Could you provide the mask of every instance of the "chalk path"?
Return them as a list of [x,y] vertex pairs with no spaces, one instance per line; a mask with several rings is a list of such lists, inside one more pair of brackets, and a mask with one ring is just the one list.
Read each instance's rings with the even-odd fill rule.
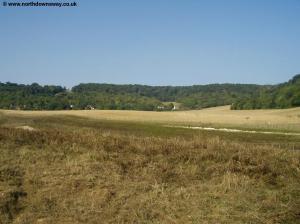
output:
[[289,135],[296,136],[294,135],[300,136],[300,133],[290,132],[279,132],[263,131],[245,130],[238,129],[222,128],[205,127],[197,126],[178,126],[166,125],[165,127],[181,128],[190,129],[200,130],[215,131],[231,132],[236,133],[251,133],[268,134],[274,134],[285,135]]

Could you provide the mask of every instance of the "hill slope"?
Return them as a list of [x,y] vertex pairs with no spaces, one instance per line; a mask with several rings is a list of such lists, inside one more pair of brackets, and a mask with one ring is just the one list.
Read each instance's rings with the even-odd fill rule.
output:
[[83,109],[90,107],[101,109],[134,110],[172,110],[173,104],[164,102],[176,102],[181,104],[183,109],[197,109],[232,104],[238,97],[250,97],[256,92],[266,88],[266,86],[243,84],[215,84],[205,85],[183,86],[160,86],[128,85],[98,84],[94,83],[86,84],[81,84],[74,87],[69,91],[60,86],[41,86],[36,83],[29,85],[21,85],[13,83],[0,83],[0,108],[5,109],[45,110],[79,109]]
[[162,102],[178,102],[186,109],[198,109],[217,106],[227,105],[232,103],[236,100],[238,96],[243,97],[251,97],[252,94],[267,87],[264,86],[249,84],[214,84],[204,85],[182,86],[157,86],[135,85],[121,85],[105,84],[90,83],[86,84],[81,84],[72,88],[73,92],[84,94],[90,93],[113,94],[132,94],[136,96],[140,96],[154,98]]
[[300,74],[298,74],[288,81],[288,82],[273,86],[269,87],[270,88],[263,89],[255,94],[251,98],[249,97],[245,98],[241,98],[232,105],[232,109],[255,109],[278,108],[285,108],[296,107],[300,106]]
[[180,109],[199,109],[211,107],[227,105],[231,104],[233,109],[252,109],[275,108],[286,108],[300,106],[300,75],[298,75],[288,82],[277,85],[232,84],[218,84],[183,86],[162,86],[128,85],[100,84],[94,83],[80,84],[73,87],[71,91],[61,86],[41,86],[36,83],[30,85],[26,85],[11,83],[0,83],[0,109],[46,110],[84,109],[89,108],[123,110],[142,110],[146,111],[163,110],[171,110],[174,106],[173,102],[180,103]]

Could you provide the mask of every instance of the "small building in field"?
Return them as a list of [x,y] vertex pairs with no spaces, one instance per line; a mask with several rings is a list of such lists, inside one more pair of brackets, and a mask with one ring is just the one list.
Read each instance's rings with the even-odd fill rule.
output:
[[87,110],[95,110],[95,107],[91,105],[88,105],[84,108]]

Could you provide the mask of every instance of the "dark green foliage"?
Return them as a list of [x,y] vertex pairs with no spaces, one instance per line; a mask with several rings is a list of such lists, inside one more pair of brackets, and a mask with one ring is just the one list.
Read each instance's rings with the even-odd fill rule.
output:
[[[156,86],[134,85],[123,85],[103,84],[89,83],[87,84],[81,84],[72,88],[72,92],[83,94],[90,93],[113,94],[132,94],[136,96],[153,98],[163,102],[169,101],[181,103],[181,107],[185,109],[197,109],[232,104],[238,96],[247,97],[251,97],[253,93],[265,88],[265,86],[242,84],[216,84],[204,85],[182,86]],[[164,109],[168,108],[168,111],[171,107],[164,107]]]
[[41,86],[36,83],[30,85],[26,85],[11,83],[0,83],[0,108],[5,109],[40,110],[92,109],[141,110],[151,111],[156,110],[161,111],[174,109],[174,104],[164,102],[175,102],[180,103],[180,109],[198,109],[231,104],[233,109],[250,109],[273,108],[284,108],[300,106],[300,75],[298,75],[288,82],[273,86],[245,84],[216,84],[204,85],[182,86],[162,86],[128,85],[100,84],[95,83],[81,84],[74,86],[70,92],[66,88],[59,86]]
[[215,84],[211,85],[203,86],[201,90],[199,87],[199,91],[185,97],[179,99],[178,101],[182,103],[186,108],[197,109],[212,107],[231,104],[239,97],[252,97],[253,93],[254,93],[266,87],[257,85],[237,84]]
[[5,109],[39,110],[55,110],[78,109],[88,109],[95,108],[99,109],[138,110],[156,110],[158,106],[163,104],[160,101],[154,98],[141,96],[136,94],[128,93],[101,92],[93,91],[77,92],[75,91],[71,92],[60,86],[41,86],[35,83],[31,85],[21,85],[13,83],[0,83],[0,108]]
[[296,107],[300,106],[300,75],[295,75],[290,81],[264,89],[253,95],[253,97],[241,98],[234,103],[231,108],[234,109],[259,109],[276,108],[280,109],[281,108],[285,108]]
[[151,111],[156,110],[160,111],[167,110],[172,110],[175,106],[171,103],[163,103],[166,102],[180,102],[183,109],[195,109],[230,104],[235,100],[237,96],[249,96],[263,87],[256,85],[228,84],[197,85],[193,86],[158,86],[132,85],[93,84],[81,84],[72,88],[72,91],[68,91],[64,88],[59,86],[41,86],[35,83],[31,85],[20,85],[12,83],[0,83],[0,108],[7,109],[40,110],[54,110],[77,109],[92,109],[90,108],[103,109],[132,110],[145,110]]
[[67,104],[59,95],[60,94],[66,92],[66,89],[60,86],[41,86],[36,83],[29,85],[21,85],[13,83],[0,83],[0,108],[5,109],[61,109],[65,109]]

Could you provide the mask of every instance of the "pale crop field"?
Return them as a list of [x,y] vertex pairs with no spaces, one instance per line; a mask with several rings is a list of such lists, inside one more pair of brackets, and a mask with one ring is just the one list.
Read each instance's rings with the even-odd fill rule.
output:
[[183,124],[196,126],[199,125],[221,127],[236,127],[249,129],[253,128],[260,129],[269,129],[293,131],[300,131],[300,108],[284,109],[252,110],[230,110],[229,106],[224,106],[220,107],[217,107],[200,110],[180,111],[159,112],[149,111],[103,110],[79,110],[57,111],[20,111],[0,110],[5,115],[34,116],[41,116],[68,115],[90,118],[95,119],[119,121],[144,122],[149,122],[169,124]]

